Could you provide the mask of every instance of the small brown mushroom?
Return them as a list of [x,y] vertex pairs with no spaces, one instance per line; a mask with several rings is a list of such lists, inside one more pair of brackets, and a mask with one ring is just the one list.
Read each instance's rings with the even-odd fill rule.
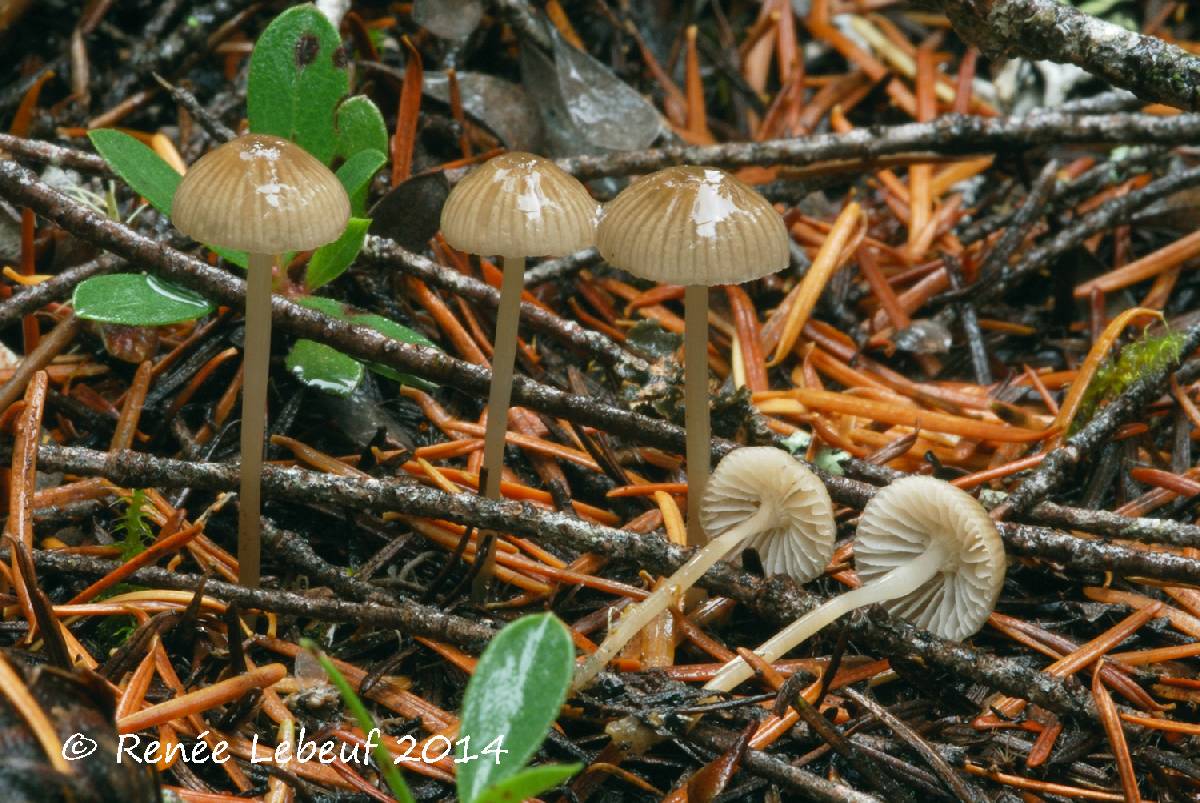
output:
[[[513,152],[493,158],[469,174],[450,192],[441,214],[441,229],[449,245],[472,254],[500,256],[503,275],[493,354],[493,373],[488,402],[483,461],[480,487],[485,497],[499,500],[504,448],[513,379],[525,258],[533,256],[564,256],[592,246],[599,207],[580,182],[547,159],[528,153]],[[486,550],[473,592],[478,600],[493,571],[494,549]]]
[[192,166],[181,181],[173,199],[171,218],[177,229],[196,240],[220,247],[248,252],[242,405],[238,559],[240,583],[256,587],[260,572],[260,484],[266,419],[270,342],[272,276],[274,266],[283,252],[312,249],[340,237],[350,215],[349,199],[339,179],[318,160],[290,141],[273,136],[252,134],[239,137],[207,153]]
[[596,234],[596,247],[609,264],[648,280],[685,286],[685,420],[687,436],[688,508],[688,545],[703,544],[700,508],[711,463],[708,376],[708,288],[715,285],[742,283],[776,272],[789,264],[788,235],[780,214],[759,194],[731,175],[711,167],[669,167],[634,182],[606,206]]

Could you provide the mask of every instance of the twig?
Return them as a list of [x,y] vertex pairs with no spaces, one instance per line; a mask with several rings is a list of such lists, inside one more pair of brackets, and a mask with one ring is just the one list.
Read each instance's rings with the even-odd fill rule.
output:
[[[1025,510],[1054,491],[1067,477],[1069,470],[1095,449],[1107,443],[1118,428],[1138,414],[1144,406],[1160,393],[1177,366],[1170,365],[1142,376],[1130,387],[1096,414],[1088,424],[1058,447],[1052,450],[1039,465],[1009,496],[1002,504],[992,511],[993,517],[999,519],[1011,514]],[[1200,324],[1195,324],[1184,332],[1181,347],[1181,355],[1189,355],[1200,346]],[[1187,371],[1177,376],[1185,385],[1188,380]]]
[[21,162],[52,165],[109,178],[116,177],[105,160],[98,155],[40,140],[28,139],[0,132],[0,154],[6,152],[13,158]]
[[[477,279],[448,269],[419,254],[407,250],[390,239],[370,235],[366,241],[362,253],[363,258],[378,264],[398,269],[427,283],[450,291],[463,298],[483,303],[493,308],[498,307],[500,294],[497,289]],[[558,317],[544,308],[527,302],[521,302],[521,318],[531,328],[554,337],[577,350],[612,363],[625,364],[636,370],[647,371],[650,367],[645,361],[622,348],[602,333],[587,329],[572,321]]]
[[72,311],[67,317],[60,321],[50,333],[41,339],[36,348],[19,363],[10,379],[0,389],[0,411],[4,410],[25,392],[26,386],[35,373],[45,367],[56,356],[71,343],[80,327],[80,321]]
[[61,299],[70,294],[78,284],[90,277],[122,269],[126,264],[122,259],[106,254],[87,262],[67,269],[43,281],[16,292],[11,298],[0,303],[0,329],[20,321],[22,317],[39,309],[49,302]]
[[1030,59],[1072,63],[1138,95],[1142,100],[1159,102],[1187,110],[1200,109],[1200,59],[1177,46],[1156,37],[1143,35],[1089,15],[1056,0],[939,0],[939,4],[963,38],[991,56],[1020,55]]
[[881,722],[923,758],[933,771],[946,785],[958,800],[964,803],[972,803],[987,799],[978,788],[969,785],[948,765],[946,761],[903,721],[873,699],[870,695],[859,693],[849,686],[839,691]]
[[[492,628],[412,601],[400,600],[393,607],[370,603],[364,604],[314,598],[279,590],[247,587],[207,578],[204,594],[244,609],[255,609],[327,621],[348,622],[384,628],[395,628],[405,632],[455,644],[478,652],[494,634]],[[34,550],[34,562],[40,571],[50,570],[92,577],[103,576],[119,568],[120,562],[51,550]],[[184,574],[155,567],[147,567],[134,572],[127,580],[137,584],[166,589],[195,590],[204,578],[198,575]]]
[[[795,790],[802,795],[804,800],[822,801],[829,803],[880,803],[881,799],[873,795],[866,794],[827,780],[810,772],[792,766],[787,762],[759,750],[747,749],[742,759],[742,765],[755,774]],[[701,724],[688,733],[689,738],[719,751],[727,751],[733,746],[736,736],[714,727]]]
[[928,123],[915,123],[886,127],[860,128],[845,134],[823,134],[799,138],[699,146],[668,145],[661,148],[599,155],[583,155],[557,160],[560,167],[582,178],[644,173],[677,164],[701,164],[729,168],[775,164],[798,166],[833,160],[866,160],[914,151],[961,154],[1022,150],[1044,145],[1123,143],[1178,145],[1195,142],[1200,131],[1200,115],[1188,113],[1166,118],[1143,114],[1073,115],[1051,112],[1036,112],[1023,117],[994,117],[946,115]]

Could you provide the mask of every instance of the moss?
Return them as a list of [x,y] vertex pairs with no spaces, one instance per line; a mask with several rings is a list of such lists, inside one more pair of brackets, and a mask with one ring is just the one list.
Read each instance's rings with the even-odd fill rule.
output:
[[1168,332],[1157,336],[1146,336],[1123,347],[1117,355],[1111,356],[1099,367],[1084,393],[1079,409],[1070,427],[1071,435],[1087,424],[1104,403],[1118,396],[1142,376],[1160,371],[1180,359],[1184,337],[1183,332]]

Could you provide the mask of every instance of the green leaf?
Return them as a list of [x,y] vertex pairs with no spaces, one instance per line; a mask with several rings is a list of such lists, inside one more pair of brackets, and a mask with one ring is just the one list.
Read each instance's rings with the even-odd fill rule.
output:
[[349,78],[338,33],[326,17],[310,3],[288,9],[273,20],[258,39],[250,59],[247,90],[247,110],[250,130],[255,133],[267,133],[293,140],[327,165],[335,154],[334,110],[349,89]]
[[[301,646],[311,652],[321,664],[331,682],[339,691],[347,707],[358,722],[360,728],[368,735],[376,726],[374,720],[350,684],[329,658],[310,640],[306,638],[300,641]],[[395,765],[391,753],[385,745],[378,743],[374,749],[374,756],[380,771],[396,799],[402,803],[415,803],[413,796]]]
[[163,214],[170,216],[173,196],[182,177],[150,148],[127,134],[113,129],[100,129],[89,132],[88,136],[96,150],[122,179],[136,192]]
[[79,284],[74,291],[73,302],[78,317],[105,323],[139,326],[161,326],[199,318],[212,311],[213,305],[204,297],[151,275],[126,273],[92,277]]
[[337,139],[336,155],[348,160],[358,153],[365,150],[373,150],[386,154],[389,149],[389,133],[381,112],[371,99],[363,95],[355,95],[344,102],[336,109],[335,126]]
[[[317,296],[307,296],[296,299],[297,303],[340,320],[369,327],[389,337],[403,342],[437,348],[437,345],[420,333],[380,315],[348,312],[344,304],[333,299]],[[374,372],[405,385],[430,390],[437,387],[421,378],[399,372],[388,366],[371,362],[366,367]]]
[[[373,314],[351,315],[348,320],[353,323],[369,327],[387,336],[400,341],[434,348],[438,348],[436,344],[420,333],[382,316]],[[367,367],[375,373],[407,386],[429,390],[435,389],[436,385],[418,377],[403,373],[389,366],[378,363],[368,363]]]
[[288,370],[306,385],[334,395],[344,397],[350,395],[362,380],[364,369],[361,363],[329,346],[307,339],[298,339],[286,357],[285,364]]
[[345,305],[333,299],[319,296],[304,296],[296,299],[296,303],[308,308],[341,320],[346,320]]
[[581,763],[567,765],[553,764],[526,768],[509,777],[486,788],[479,796],[474,799],[473,803],[517,803],[534,797],[559,785],[583,768]]
[[361,218],[351,218],[348,222],[345,230],[339,238],[318,248],[311,256],[306,273],[306,285],[308,290],[312,291],[334,280],[347,269],[361,250],[370,220]]
[[358,152],[351,157],[338,169],[336,174],[349,196],[353,215],[360,217],[364,214],[368,190],[371,180],[379,169],[387,160],[382,151],[367,149]]
[[[457,778],[458,797],[467,803],[478,800],[486,788],[515,775],[523,768],[544,740],[565,699],[574,666],[574,647],[564,625],[551,613],[523,617],[509,625],[495,636],[484,651],[467,686],[461,714],[460,740],[456,749],[459,760],[476,753],[481,757],[460,763]],[[503,755],[489,755],[486,747],[498,739]],[[462,740],[467,736],[471,739],[465,746]]]

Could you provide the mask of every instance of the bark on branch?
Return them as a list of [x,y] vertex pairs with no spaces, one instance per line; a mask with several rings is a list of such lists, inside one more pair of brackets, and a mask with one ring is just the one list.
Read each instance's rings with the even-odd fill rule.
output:
[[959,35],[989,55],[1017,55],[1032,59],[1071,63],[1120,87],[1130,90],[1143,100],[1157,102],[1187,110],[1200,109],[1200,59],[1180,48],[1155,37],[1142,35],[1084,13],[1059,0],[937,0]]

